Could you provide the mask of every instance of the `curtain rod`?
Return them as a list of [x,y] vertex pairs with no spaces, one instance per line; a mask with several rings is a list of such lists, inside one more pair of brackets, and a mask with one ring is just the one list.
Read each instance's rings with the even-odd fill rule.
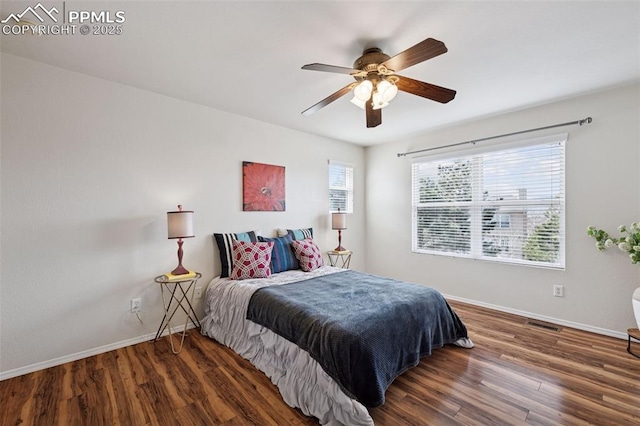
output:
[[498,138],[522,134],[542,130],[579,124],[577,125],[589,124],[594,120],[590,117],[580,120],[558,124],[548,126],[525,130],[510,133],[487,137],[479,139],[467,141],[445,145],[413,151],[397,154],[398,157],[440,149],[457,146],[468,144],[473,144],[480,142]]

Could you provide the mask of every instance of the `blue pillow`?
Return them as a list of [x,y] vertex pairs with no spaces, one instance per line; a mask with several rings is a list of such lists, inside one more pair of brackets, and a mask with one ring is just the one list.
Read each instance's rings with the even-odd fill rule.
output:
[[292,244],[292,239],[290,235],[277,238],[272,238],[258,237],[261,242],[272,242],[274,243],[271,256],[271,273],[277,273],[300,268],[298,261],[293,251]]
[[313,230],[310,226],[309,228],[293,229],[277,229],[277,233],[279,237],[287,235],[291,236],[292,240],[296,240],[313,239]]

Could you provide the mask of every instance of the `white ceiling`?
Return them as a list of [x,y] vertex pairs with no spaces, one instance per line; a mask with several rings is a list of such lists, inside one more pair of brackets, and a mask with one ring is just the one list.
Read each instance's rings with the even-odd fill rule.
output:
[[[437,127],[513,110],[640,80],[640,1],[467,1],[463,2],[337,1],[212,1],[66,2],[44,1],[44,5],[89,10],[126,11],[122,35],[25,36],[1,35],[1,51],[297,130],[368,146],[398,139]],[[364,112],[350,103],[347,95],[309,117],[299,113],[354,80],[347,75],[300,70],[302,65],[315,62],[350,67],[365,48],[376,46],[392,56],[429,37],[443,41],[449,49],[448,53],[401,71],[402,75],[457,90],[457,98],[445,105],[401,92],[383,112],[383,124],[367,130]],[[3,2],[0,6],[2,18],[36,4],[36,0],[26,3]]]

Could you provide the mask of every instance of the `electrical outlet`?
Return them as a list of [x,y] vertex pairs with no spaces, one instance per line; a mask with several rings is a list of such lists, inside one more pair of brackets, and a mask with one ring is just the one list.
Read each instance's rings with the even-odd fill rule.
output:
[[135,299],[131,299],[131,313],[136,313],[141,311],[141,299],[139,298],[133,298]]
[[553,288],[553,293],[554,297],[564,297],[564,286],[560,285],[554,285]]
[[200,286],[196,286],[195,289],[194,297],[198,299],[202,297],[202,287]]

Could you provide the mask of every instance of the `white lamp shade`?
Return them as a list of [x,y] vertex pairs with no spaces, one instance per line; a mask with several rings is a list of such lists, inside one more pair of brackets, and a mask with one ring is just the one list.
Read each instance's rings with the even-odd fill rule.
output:
[[335,230],[340,230],[347,229],[346,217],[346,213],[340,212],[336,212],[338,213],[332,213],[332,229]]
[[382,80],[378,85],[377,90],[381,94],[382,98],[385,102],[390,102],[397,94],[398,90],[397,86],[393,84],[386,80]]
[[193,211],[174,211],[172,212],[167,212],[168,239],[187,238],[194,237],[193,220]]
[[371,97],[371,93],[373,88],[372,82],[368,80],[364,80],[354,88],[354,96],[358,99],[362,101],[367,101]]
[[371,109],[375,110],[383,108],[389,105],[389,103],[385,101],[380,93],[376,91],[373,95],[373,108]]

